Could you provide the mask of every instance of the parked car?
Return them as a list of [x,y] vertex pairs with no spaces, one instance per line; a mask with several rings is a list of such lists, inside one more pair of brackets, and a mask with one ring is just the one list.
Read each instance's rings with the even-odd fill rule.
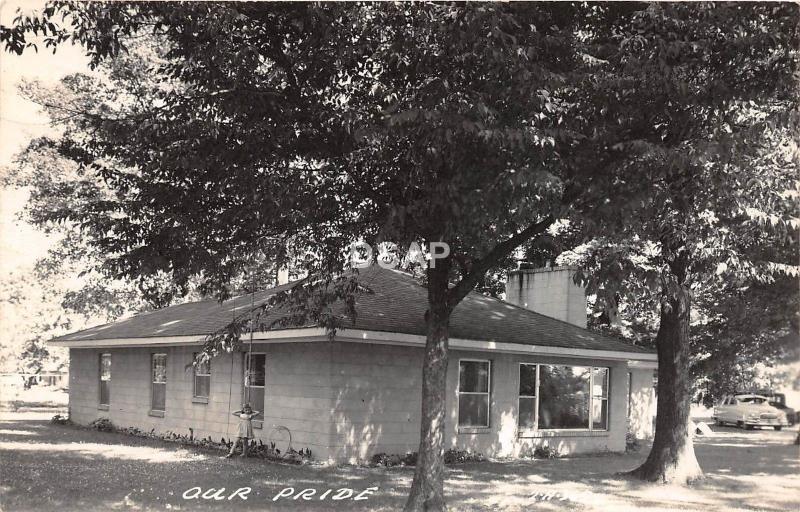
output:
[[785,426],[789,425],[786,414],[779,409],[770,405],[768,397],[752,394],[738,394],[724,397],[713,410],[713,418],[716,425],[732,424],[750,430],[757,426],[771,426],[776,430],[780,430]]
[[790,426],[791,426],[798,422],[797,411],[787,405],[785,394],[781,393],[764,392],[759,394],[768,398],[768,404],[782,411],[785,415]]

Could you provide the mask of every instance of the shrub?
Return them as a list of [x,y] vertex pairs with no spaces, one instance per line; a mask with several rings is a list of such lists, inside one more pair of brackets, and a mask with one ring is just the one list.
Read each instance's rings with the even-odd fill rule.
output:
[[110,432],[114,431],[114,426],[111,421],[107,418],[98,418],[90,423],[89,427],[99,431]]
[[405,455],[402,459],[402,461],[403,465],[410,466],[415,466],[417,462],[418,457],[418,453],[416,452],[410,452]]
[[638,452],[641,447],[640,441],[631,433],[629,431],[626,435],[626,452]]
[[560,456],[558,449],[551,447],[547,445],[536,447],[533,452],[533,458],[538,459],[554,459]]
[[[371,459],[371,466],[383,466],[387,467],[400,466],[415,466],[418,459],[418,452],[409,452],[404,455],[380,453],[373,455]],[[452,464],[470,462],[482,462],[486,460],[484,456],[478,452],[472,452],[463,450],[449,449],[444,453],[444,460],[445,464]]]
[[62,425],[66,425],[71,423],[71,422],[68,416],[64,416],[60,414],[55,414],[51,419],[51,423],[53,424]]
[[[153,429],[149,431],[145,431],[137,427],[127,427],[115,428],[108,418],[98,418],[88,425],[93,429],[110,432],[112,431],[136,437],[154,439],[178,444],[215,450],[229,450],[235,439],[227,440],[223,437],[219,442],[213,441],[211,437],[201,438],[195,438],[193,429],[186,435],[168,431],[164,433],[158,433]],[[307,447],[298,451],[292,449],[282,454],[280,450],[275,448],[275,443],[264,444],[261,440],[251,440],[248,449],[248,456],[256,458],[261,458],[281,462],[300,464],[312,459],[312,452]],[[57,416],[51,421],[55,422]]]
[[290,448],[288,451],[282,454],[280,449],[277,449],[274,442],[265,444],[260,440],[251,440],[248,447],[248,455],[251,456],[276,461],[280,461],[300,464],[312,459],[312,451],[308,448],[302,449],[298,451]]
[[481,462],[485,461],[485,457],[480,452],[472,452],[463,450],[449,449],[444,453],[444,460],[445,464],[449,464],[471,462]]
[[299,451],[291,450],[286,453],[280,460],[286,461],[294,463],[302,463],[306,461],[311,460],[311,453],[310,449],[306,448]]
[[520,453],[520,457],[525,457],[535,459],[553,459],[561,456],[558,450],[547,445],[542,446],[538,446],[534,448],[530,446],[526,446]]
[[132,436],[139,437],[154,437],[153,431],[149,432],[149,433],[142,430],[136,427],[126,427],[124,428],[117,428],[117,432]]
[[[117,432],[137,437],[156,439],[167,442],[175,443],[185,446],[190,446],[222,451],[229,450],[235,439],[226,440],[223,436],[217,443],[209,436],[205,438],[195,438],[193,429],[186,435],[168,431],[162,434],[156,433],[154,429],[148,432],[135,427],[117,428]],[[265,444],[259,440],[251,440],[248,447],[248,456],[255,458],[261,458],[275,461],[299,464],[312,459],[312,453],[310,449],[306,448],[299,451],[291,450],[283,454],[276,448],[274,443]],[[96,420],[92,425],[96,423],[101,420]]]
[[371,461],[371,466],[383,466],[387,467],[398,466],[412,466],[416,465],[417,457],[418,456],[417,452],[411,452],[402,456],[395,454],[378,453],[372,456]]
[[372,456],[371,460],[372,466],[378,466],[380,465],[388,467],[399,465],[401,462],[401,456],[394,454],[379,453]]

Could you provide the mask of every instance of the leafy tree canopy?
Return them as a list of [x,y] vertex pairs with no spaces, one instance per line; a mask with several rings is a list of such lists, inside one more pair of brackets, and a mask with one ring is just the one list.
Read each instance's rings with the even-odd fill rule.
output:
[[[447,360],[447,320],[453,307],[515,249],[544,231],[556,219],[569,218],[588,244],[586,282],[606,300],[640,291],[662,306],[658,342],[668,379],[681,387],[688,367],[688,329],[691,288],[711,279],[765,279],[776,270],[793,273],[795,269],[758,252],[767,234],[780,244],[794,244],[798,223],[792,211],[798,148],[785,140],[797,129],[798,6],[791,4],[288,4],[184,3],[91,4],[53,3],[38,17],[23,17],[0,34],[8,49],[22,52],[28,32],[44,33],[49,45],[78,40],[98,65],[109,66],[108,80],[75,85],[94,92],[59,142],[59,151],[102,179],[111,196],[95,197],[68,217],[108,259],[103,270],[115,276],[169,275],[179,287],[199,276],[202,290],[224,297],[225,283],[258,258],[284,264],[289,246],[316,273],[329,276],[342,268],[342,251],[352,240],[407,242],[447,241],[452,253],[437,270],[428,269],[429,335],[424,376],[423,443],[434,443],[445,398],[438,394]],[[408,505],[443,506],[440,466]],[[438,447],[421,446],[417,477],[429,469]],[[686,390],[678,389],[658,406],[682,410]],[[683,443],[658,453],[683,453]],[[661,432],[686,427],[664,423]]]

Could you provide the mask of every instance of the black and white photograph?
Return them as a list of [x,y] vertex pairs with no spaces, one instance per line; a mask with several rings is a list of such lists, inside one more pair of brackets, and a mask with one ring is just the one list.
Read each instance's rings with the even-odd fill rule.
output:
[[484,511],[507,512],[800,511],[800,2],[642,2],[582,1],[390,2],[1,0],[0,5],[0,512],[213,511]]

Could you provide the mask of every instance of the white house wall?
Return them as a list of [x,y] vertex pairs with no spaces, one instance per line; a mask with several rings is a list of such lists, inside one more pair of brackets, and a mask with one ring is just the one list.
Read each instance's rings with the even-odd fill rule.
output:
[[[516,457],[538,446],[548,446],[565,455],[579,453],[610,451],[624,451],[625,447],[627,404],[626,396],[627,386],[627,367],[624,362],[491,353],[452,351],[450,357],[447,380],[448,416],[446,442],[448,447],[471,450],[500,457]],[[580,366],[601,366],[610,368],[609,398],[609,429],[605,431],[582,431],[578,430],[544,431],[520,434],[517,427],[518,409],[519,363],[562,364]],[[491,365],[490,428],[461,428],[457,426],[458,412],[457,408],[458,360],[463,359],[490,359]]]
[[266,353],[266,376],[265,405],[253,404],[254,408],[264,411],[262,429],[254,429],[255,436],[267,443],[273,440],[283,440],[273,429],[278,426],[284,426],[291,430],[293,448],[297,450],[307,448],[311,449],[314,459],[328,459],[329,436],[331,431],[330,412],[330,404],[334,399],[336,391],[331,385],[331,347],[321,343],[289,343],[287,344],[275,344],[253,345],[253,351]]
[[[625,362],[456,350],[451,350],[447,381],[448,410],[445,442],[447,448],[469,449],[496,457],[517,456],[526,448],[546,444],[557,448],[563,453],[622,451],[625,447],[628,376]],[[379,452],[402,454],[417,450],[419,438],[422,348],[345,342],[333,342],[253,344],[253,352],[266,352],[266,383],[263,428],[255,428],[256,437],[268,443],[274,427],[280,425],[290,428],[295,449],[310,448],[316,460],[365,461]],[[242,398],[243,354],[223,355],[212,360],[211,390],[208,403],[192,403],[193,374],[185,369],[197,347],[70,349],[70,407],[73,420],[84,425],[99,417],[109,417],[116,426],[188,434],[191,427],[196,437],[229,438],[236,434],[236,418],[231,417],[228,410],[240,408]],[[516,429],[519,362],[605,366],[611,368],[608,432],[564,432],[521,438]],[[459,358],[491,359],[491,425],[489,429],[457,429],[457,397],[458,363]],[[163,418],[150,416],[150,353],[167,352],[168,368],[166,410]],[[107,411],[98,406],[99,389],[98,378],[99,353],[112,353],[111,404]],[[634,396],[642,396],[631,402],[639,405],[652,390],[652,370],[633,370]],[[649,410],[640,412],[641,433],[652,421]]]
[[[241,357],[221,356],[213,361],[211,387],[208,403],[193,403],[193,373],[185,367],[192,362],[192,352],[199,350],[189,347],[161,347],[153,348],[70,349],[70,412],[72,420],[84,425],[99,417],[109,418],[116,426],[123,427],[135,426],[143,430],[162,432],[172,431],[179,434],[189,434],[189,428],[194,428],[194,437],[206,437],[210,434],[216,442],[221,437],[229,438],[236,430],[236,420],[228,414],[229,404],[228,397],[231,392],[235,401],[240,395],[242,375]],[[151,385],[151,357],[152,353],[167,353],[167,387],[165,411],[163,417],[150,415]],[[99,357],[100,353],[110,353],[112,361],[110,403],[107,409],[99,405]]]
[[656,413],[656,403],[655,390],[653,386],[654,369],[633,369],[628,369],[631,373],[631,390],[630,401],[631,403],[628,428],[634,437],[641,439],[653,438],[654,433],[654,420]]
[[366,460],[375,453],[404,454],[418,449],[419,440],[422,348],[335,342],[332,346],[331,379],[336,395],[331,405],[332,427],[330,442],[330,458],[351,461]]
[[[164,433],[170,431],[187,436],[192,428],[196,437],[210,437],[217,442],[223,437],[227,440],[236,435],[238,420],[229,413],[242,406],[242,390],[244,353],[223,354],[212,360],[211,388],[208,403],[193,403],[193,373],[185,367],[192,362],[192,353],[198,351],[198,347],[162,347],[154,348],[70,349],[70,415],[75,423],[86,424],[98,418],[108,418],[118,427],[137,427],[143,430]],[[267,352],[266,388],[263,427],[254,429],[256,437],[266,443],[272,439],[284,441],[280,434],[272,432],[272,425],[283,425],[291,430],[294,448],[309,448],[315,456],[320,453],[327,455],[330,424],[326,416],[333,391],[329,385],[328,357],[324,346],[315,344],[263,345],[257,351]],[[150,416],[150,359],[152,353],[167,353],[167,368],[166,411],[163,417]],[[112,353],[111,402],[107,410],[99,404],[99,357],[101,353]]]

